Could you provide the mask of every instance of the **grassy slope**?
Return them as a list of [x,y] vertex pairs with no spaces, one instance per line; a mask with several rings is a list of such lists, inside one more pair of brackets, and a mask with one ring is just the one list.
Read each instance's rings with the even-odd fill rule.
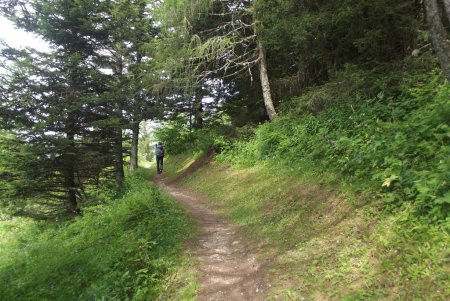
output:
[[[374,205],[368,205],[364,201],[346,197],[345,193],[335,194],[336,187],[316,184],[259,166],[247,168],[234,168],[218,163],[212,163],[189,176],[182,182],[192,189],[208,195],[221,214],[241,226],[249,238],[259,242],[262,256],[274,258],[271,272],[274,280],[271,298],[278,300],[445,300],[449,292],[448,281],[448,266],[446,262],[448,235],[437,227],[429,226],[405,231],[397,222],[408,214],[404,210],[394,215],[382,215]],[[193,161],[191,157],[179,156],[170,159],[170,174]]]
[[191,233],[192,225],[179,205],[162,195],[148,183],[148,174],[132,176],[127,181],[127,192],[119,199],[112,199],[107,191],[100,197],[104,201],[99,205],[88,208],[83,216],[73,221],[53,224],[36,222],[28,219],[2,217],[0,223],[0,300],[153,300],[157,299],[186,300],[192,299],[195,293],[195,280],[187,273],[188,262],[179,256],[181,240]]
[[[450,84],[442,79],[438,72],[430,69],[434,61],[429,57],[397,63],[391,69],[373,73],[362,70],[343,71],[324,85],[315,87],[296,100],[284,104],[290,107],[273,122],[259,125],[250,136],[245,130],[239,140],[221,143],[222,152],[215,162],[189,176],[184,181],[190,188],[207,194],[223,215],[238,224],[248,233],[248,237],[260,243],[262,254],[273,259],[274,288],[272,298],[281,296],[286,300],[447,300],[450,295],[449,235],[450,227],[450,159],[449,131],[450,127]],[[173,179],[189,167],[196,155],[173,157],[165,167]],[[315,107],[318,102],[328,109],[315,114],[304,114],[304,107]]]

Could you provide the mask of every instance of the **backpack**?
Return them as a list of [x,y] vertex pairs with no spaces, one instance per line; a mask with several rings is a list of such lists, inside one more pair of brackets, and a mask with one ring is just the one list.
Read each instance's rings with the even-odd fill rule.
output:
[[164,156],[164,149],[162,145],[157,145],[156,148],[156,156],[159,157],[160,157]]

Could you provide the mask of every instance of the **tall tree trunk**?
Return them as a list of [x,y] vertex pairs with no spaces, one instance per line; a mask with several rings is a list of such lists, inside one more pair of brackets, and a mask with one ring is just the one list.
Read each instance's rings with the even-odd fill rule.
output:
[[120,90],[120,94],[117,98],[115,103],[114,112],[115,115],[120,122],[115,126],[114,143],[114,163],[115,171],[114,169],[116,186],[120,189],[123,185],[124,180],[123,141],[122,131],[123,119],[123,108],[125,100],[124,101],[125,96],[124,87],[122,87],[122,83],[124,79],[123,73],[124,67],[123,57],[119,49],[115,54],[117,58],[117,64],[115,72],[117,79],[119,83]]
[[138,166],[138,152],[139,134],[139,130],[140,130],[139,126],[139,122],[134,122],[132,126],[132,138],[131,145],[130,164],[130,171],[134,171],[137,170]]
[[277,114],[273,104],[271,92],[269,80],[267,68],[267,63],[264,48],[258,40],[257,45],[259,57],[259,65],[260,77],[263,93],[263,97],[267,113],[271,122],[275,118]]
[[447,17],[447,19],[450,23],[450,0],[442,0],[445,10],[446,15]]
[[189,96],[188,107],[189,105],[189,120],[188,118],[189,126],[189,132],[192,132],[192,123],[193,107],[193,103],[192,96]]
[[120,126],[114,131],[116,131],[115,135],[114,148],[114,155],[115,161],[114,159],[115,169],[115,178],[116,186],[120,189],[123,185],[124,178],[123,157],[123,143],[122,130]]
[[427,21],[431,37],[433,47],[435,51],[442,69],[446,78],[450,81],[450,43],[448,40],[446,29],[444,27],[441,19],[439,13],[439,9],[438,5],[437,0],[424,0]]
[[67,133],[66,136],[70,145],[65,153],[65,175],[64,173],[65,181],[66,194],[67,206],[67,210],[71,213],[78,213],[77,205],[76,190],[77,189],[75,181],[75,154],[74,133]]
[[114,156],[114,164],[115,170],[114,168],[116,186],[120,189],[123,185],[124,177],[124,169],[123,164],[124,166],[123,155],[123,143],[122,122],[123,118],[122,113],[123,107],[122,103],[122,99],[118,99],[116,104],[115,110],[115,114],[119,120],[119,124],[115,125],[114,133],[114,150],[113,148]]
[[200,88],[196,90],[195,98],[194,113],[195,120],[194,118],[194,127],[195,129],[199,129],[203,127],[203,106],[202,102],[203,96],[201,89]]

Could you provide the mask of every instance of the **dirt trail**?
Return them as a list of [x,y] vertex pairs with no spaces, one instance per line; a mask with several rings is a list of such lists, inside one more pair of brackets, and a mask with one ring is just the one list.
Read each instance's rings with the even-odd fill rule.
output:
[[191,217],[196,220],[200,228],[200,235],[192,241],[193,250],[191,250],[198,261],[197,269],[200,274],[200,287],[198,297],[198,301],[211,301],[215,300],[228,301],[256,301],[263,300],[269,286],[265,276],[265,271],[261,264],[257,262],[254,252],[251,247],[239,234],[237,228],[222,220],[207,206],[204,197],[195,194],[175,184],[166,184],[161,176],[157,175],[153,178],[156,184],[186,207]]

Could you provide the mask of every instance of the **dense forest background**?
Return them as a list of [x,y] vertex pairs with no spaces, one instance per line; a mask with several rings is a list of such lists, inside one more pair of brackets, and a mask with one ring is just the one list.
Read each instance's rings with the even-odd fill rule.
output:
[[[52,46],[51,53],[40,53],[31,49],[15,50],[3,44],[2,51],[1,114],[3,159],[2,168],[2,192],[10,199],[23,200],[40,195],[49,200],[62,200],[72,212],[78,211],[78,203],[86,199],[86,190],[97,187],[105,178],[114,177],[117,187],[122,186],[124,175],[124,156],[128,157],[130,170],[136,170],[138,163],[139,124],[145,120],[171,120],[162,134],[169,152],[176,153],[197,143],[202,149],[214,145],[214,136],[230,137],[237,134],[236,128],[247,128],[275,117],[278,112],[297,120],[304,120],[331,108],[343,111],[349,108],[361,110],[364,105],[372,112],[379,107],[373,118],[383,121],[407,117],[418,101],[408,104],[406,108],[395,108],[396,97],[404,97],[410,87],[431,77],[439,78],[438,62],[443,69],[443,78],[449,77],[448,18],[448,1],[440,1],[337,1],[169,1],[1,1],[2,12],[20,27],[38,35]],[[394,117],[388,110],[402,110]],[[336,143],[336,138],[330,138],[330,143]]]
[[[44,220],[69,219],[90,212],[90,207],[103,201],[106,195],[117,198],[127,195],[131,185],[125,178],[138,170],[138,164],[152,158],[150,144],[158,140],[163,141],[169,156],[191,151],[216,150],[219,161],[240,166],[263,164],[297,175],[310,173],[314,177],[326,171],[334,174],[332,182],[353,183],[355,192],[378,204],[379,212],[390,213],[407,210],[404,227],[417,226],[425,237],[437,229],[448,233],[450,159],[449,136],[450,106],[450,2],[446,0],[335,0],[167,0],[161,1],[139,0],[47,0],[43,1],[1,0],[1,13],[22,29],[36,34],[51,45],[51,52],[40,52],[33,49],[15,49],[3,43],[0,47],[0,184],[1,206],[5,216],[26,216]],[[153,141],[144,122],[149,120],[158,125]],[[128,287],[116,296],[131,294]]]

